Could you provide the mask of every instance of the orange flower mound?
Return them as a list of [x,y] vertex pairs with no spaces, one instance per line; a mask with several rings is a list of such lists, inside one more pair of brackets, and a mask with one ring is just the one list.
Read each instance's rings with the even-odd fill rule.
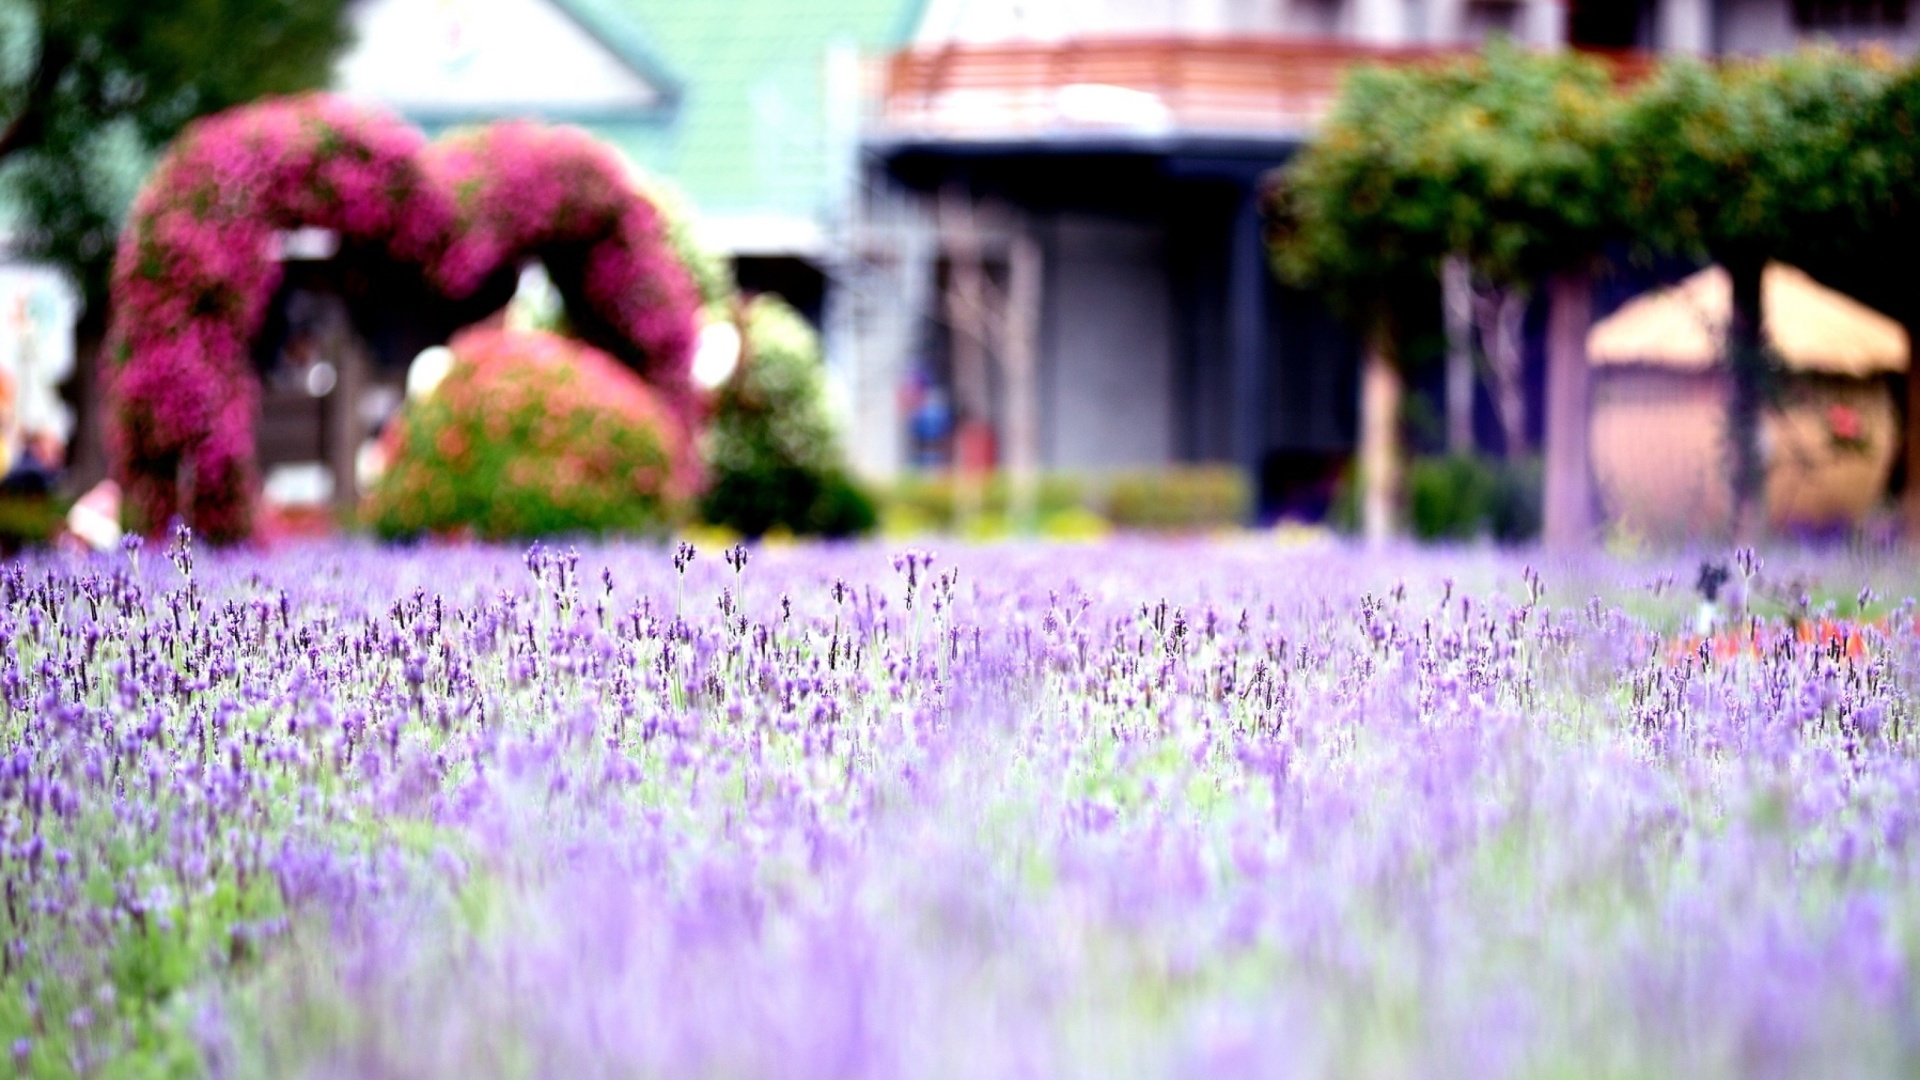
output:
[[697,481],[688,440],[677,420],[642,379],[602,352],[558,335],[487,328],[466,331],[450,344],[456,362],[432,394],[409,405],[387,437],[389,467],[367,500],[366,515],[378,533],[390,537],[469,533],[490,539],[571,533],[652,532],[668,526]]
[[1886,632],[1884,621],[1864,623],[1846,619],[1821,617],[1813,620],[1777,621],[1756,621],[1740,627],[1719,631],[1707,637],[1684,635],[1671,640],[1668,661],[1677,663],[1686,658],[1709,658],[1715,662],[1726,662],[1742,658],[1758,658],[1789,644],[1800,652],[1812,651],[1827,652],[1836,659],[1864,660],[1869,654],[1869,633],[1884,636]]

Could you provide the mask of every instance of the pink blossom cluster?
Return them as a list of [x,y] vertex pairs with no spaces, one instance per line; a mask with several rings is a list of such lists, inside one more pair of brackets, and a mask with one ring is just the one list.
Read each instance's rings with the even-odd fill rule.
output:
[[239,538],[248,532],[255,471],[253,429],[259,393],[248,350],[282,277],[271,246],[278,230],[307,226],[335,229],[346,239],[384,239],[397,257],[429,261],[452,224],[450,202],[419,166],[424,137],[396,119],[321,94],[268,101],[214,116],[195,125],[177,141],[137,199],[118,249],[112,282],[111,391],[114,402],[112,448],[128,493],[147,528],[158,528],[180,513],[210,537]]
[[699,461],[693,445],[654,387],[601,350],[556,334],[481,326],[460,332],[450,344],[458,360],[427,402],[404,413],[382,436],[390,464],[366,501],[366,519],[380,534],[397,536],[470,532],[491,539],[543,532],[645,530],[666,524],[698,485]]
[[157,530],[178,514],[209,538],[234,541],[249,535],[257,482],[253,433],[259,390],[249,353],[282,278],[273,246],[280,231],[312,226],[337,232],[343,244],[383,247],[395,260],[414,265],[451,297],[464,297],[500,269],[548,252],[577,253],[576,302],[632,348],[620,357],[653,382],[674,412],[690,424],[697,416],[688,378],[698,303],[691,279],[671,252],[660,216],[626,179],[616,158],[583,133],[514,123],[463,135],[430,150],[422,133],[388,113],[321,93],[262,101],[201,120],[175,142],[136,201],[118,250],[112,284],[109,391],[113,405],[109,446],[141,524]]
[[664,218],[648,200],[636,194],[634,183],[613,151],[579,129],[510,121],[452,135],[426,149],[425,167],[453,201],[458,227],[439,267],[441,286],[452,296],[466,295],[500,267],[513,265],[534,254],[543,255],[560,288],[577,292],[589,310],[633,350],[621,358],[636,367],[683,423],[695,420],[699,405],[689,376],[699,298],[694,283],[669,244]]

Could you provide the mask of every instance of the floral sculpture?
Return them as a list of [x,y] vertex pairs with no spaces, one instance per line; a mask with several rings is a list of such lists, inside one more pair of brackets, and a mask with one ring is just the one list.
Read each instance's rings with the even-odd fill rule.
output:
[[318,93],[261,102],[204,119],[178,139],[136,201],[115,260],[108,388],[114,405],[109,447],[141,525],[152,531],[181,514],[208,538],[232,541],[248,536],[257,483],[253,432],[259,392],[249,353],[282,275],[272,247],[282,231],[315,226],[336,232],[343,246],[384,250],[456,300],[532,255],[551,261],[588,338],[646,376],[682,423],[693,420],[697,406],[688,378],[698,301],[689,277],[670,251],[659,216],[624,177],[617,159],[582,133],[515,123],[460,136],[430,150],[420,132],[382,111]]
[[431,264],[452,226],[451,204],[419,164],[424,137],[401,121],[317,94],[270,101],[207,118],[178,139],[134,204],[118,250],[112,283],[113,319],[109,349],[114,414],[110,445],[128,495],[147,529],[161,528],[176,514],[184,515],[206,536],[231,539],[247,534],[255,479],[253,429],[259,391],[249,352],[282,275],[272,250],[277,231],[309,225],[336,230],[344,241],[385,242],[396,258]]
[[570,532],[644,531],[665,525],[693,479],[681,427],[649,385],[599,350],[553,333],[485,328],[467,330],[450,344],[455,360],[447,375],[425,399],[412,403],[387,433],[391,463],[367,501],[369,519],[380,533],[395,537],[468,530],[488,539]]
[[456,228],[439,267],[439,280],[450,296],[465,296],[493,274],[535,255],[541,258],[562,293],[582,300],[568,313],[582,336],[640,372],[681,420],[692,421],[699,406],[689,374],[700,300],[691,276],[672,249],[663,215],[640,194],[615,154],[581,130],[513,121],[455,134],[425,150],[424,166],[454,201]]

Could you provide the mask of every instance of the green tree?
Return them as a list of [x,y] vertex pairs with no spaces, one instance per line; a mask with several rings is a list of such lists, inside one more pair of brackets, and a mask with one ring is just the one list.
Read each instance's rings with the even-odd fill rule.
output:
[[119,224],[143,160],[194,118],[258,97],[325,85],[335,57],[348,40],[343,0],[9,0],[0,12],[0,163],[18,199],[29,249],[72,270],[91,300],[101,297]]
[[1455,190],[1466,206],[1456,227],[1458,249],[1483,277],[1510,288],[1530,288],[1544,281],[1548,298],[1544,537],[1551,546],[1583,544],[1591,530],[1594,499],[1589,458],[1589,372],[1585,344],[1592,320],[1592,275],[1604,245],[1622,231],[1623,209],[1614,175],[1621,118],[1620,99],[1611,71],[1595,60],[1572,53],[1528,53],[1503,42],[1489,47],[1475,77],[1452,103],[1444,122],[1433,129],[1434,156],[1451,158]]
[[778,528],[794,533],[842,537],[870,531],[876,521],[872,502],[846,472],[838,426],[832,414],[819,338],[799,314],[776,295],[755,296],[738,309],[743,349],[738,367],[713,395],[709,423],[703,435],[703,454],[709,471],[708,486],[700,501],[703,519],[755,537]]
[[1873,235],[1885,204],[1887,147],[1865,136],[1894,71],[1882,63],[1826,48],[1764,59],[1707,67],[1690,61],[1670,64],[1633,98],[1623,127],[1619,176],[1638,233],[1659,250],[1716,260],[1728,271],[1733,285],[1726,358],[1734,389],[1729,416],[1730,466],[1737,530],[1750,534],[1759,522],[1765,474],[1757,439],[1760,415],[1775,368],[1764,339],[1761,281],[1768,260],[1851,252]]
[[1365,349],[1361,375],[1359,480],[1361,529],[1371,542],[1381,542],[1393,529],[1402,469],[1399,423],[1403,382],[1400,359],[1411,327],[1425,322],[1424,310],[1436,307],[1438,265],[1473,228],[1471,203],[1453,189],[1452,158],[1436,155],[1432,128],[1475,77],[1471,65],[1457,63],[1431,68],[1362,68],[1350,74],[1320,136],[1277,174],[1269,187],[1269,238],[1275,269],[1283,279],[1320,293],[1361,335]]
[[[1911,64],[1896,72],[1869,106],[1852,136],[1853,156],[1850,187],[1857,191],[1856,204],[1864,219],[1855,226],[1790,237],[1792,259],[1807,272],[1902,321],[1907,330],[1909,349],[1920,339],[1920,263],[1913,258],[1920,245],[1920,64]],[[1908,377],[1903,459],[1906,477],[1903,512],[1908,537],[1920,537],[1920,421],[1920,378]]]
[[1321,137],[1282,172],[1275,187],[1275,267],[1289,280],[1319,290],[1360,327],[1371,345],[1363,384],[1363,513],[1370,535],[1380,534],[1393,492],[1380,478],[1397,476],[1397,439],[1390,437],[1398,389],[1381,373],[1414,306],[1431,303],[1440,260],[1459,255],[1494,282],[1517,286],[1547,280],[1554,300],[1549,354],[1549,539],[1577,540],[1585,531],[1592,496],[1586,461],[1585,335],[1591,312],[1591,268],[1602,246],[1622,225],[1612,170],[1621,112],[1608,69],[1586,58],[1531,53],[1497,42],[1484,55],[1444,65],[1361,71],[1350,79]]
[[[92,357],[106,322],[106,283],[122,218],[153,155],[193,119],[258,97],[323,86],[350,35],[343,16],[346,0],[0,0],[0,183],[15,212],[19,253],[58,265],[70,273],[87,301],[80,328],[81,356],[75,395],[81,402],[80,452],[97,442],[89,406]],[[98,462],[80,462],[81,472],[99,468]]]

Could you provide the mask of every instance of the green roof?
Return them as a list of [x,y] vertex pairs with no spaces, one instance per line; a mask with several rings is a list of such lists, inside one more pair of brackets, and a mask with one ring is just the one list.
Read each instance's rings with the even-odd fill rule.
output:
[[[925,0],[550,0],[664,94],[663,106],[617,119],[602,115],[551,118],[576,123],[620,149],[634,164],[673,183],[702,215],[778,215],[821,220],[830,202],[826,67],[829,49],[842,44],[865,56],[892,51],[910,39]],[[8,184],[0,181],[0,237],[18,225],[19,209]],[[414,117],[431,135],[468,121],[464,118]],[[130,193],[144,167],[142,161],[128,179]]]
[[675,106],[656,122],[596,120],[584,125],[618,147],[642,168],[672,180],[705,215],[783,215],[818,219],[829,209],[833,171],[829,157],[827,60],[830,49],[842,45],[866,56],[899,48],[910,36],[923,0],[560,0],[561,6],[594,32],[627,34],[676,84]]

